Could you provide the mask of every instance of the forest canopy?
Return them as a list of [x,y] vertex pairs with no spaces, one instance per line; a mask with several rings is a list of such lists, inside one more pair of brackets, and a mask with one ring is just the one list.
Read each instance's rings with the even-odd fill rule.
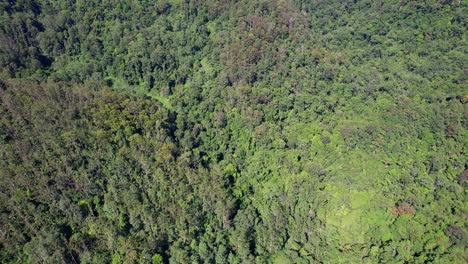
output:
[[467,263],[467,200],[468,90],[467,1],[433,0],[420,1],[400,0],[311,1],[291,0],[225,0],[89,1],[9,0],[0,2],[0,263]]

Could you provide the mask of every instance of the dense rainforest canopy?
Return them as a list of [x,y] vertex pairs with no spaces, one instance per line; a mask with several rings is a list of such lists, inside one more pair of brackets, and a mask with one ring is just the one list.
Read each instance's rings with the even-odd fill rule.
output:
[[8,0],[0,2],[0,263],[468,263],[467,234],[468,59],[467,32],[467,0],[203,0],[116,1],[112,0]]

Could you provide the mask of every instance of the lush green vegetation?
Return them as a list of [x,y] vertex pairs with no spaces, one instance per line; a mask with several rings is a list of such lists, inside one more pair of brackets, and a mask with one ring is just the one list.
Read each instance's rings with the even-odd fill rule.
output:
[[0,262],[5,263],[467,263],[467,200],[468,90],[467,1],[453,0],[324,1],[318,0],[194,1],[168,0],[146,1],[75,1],[23,0],[0,2]]

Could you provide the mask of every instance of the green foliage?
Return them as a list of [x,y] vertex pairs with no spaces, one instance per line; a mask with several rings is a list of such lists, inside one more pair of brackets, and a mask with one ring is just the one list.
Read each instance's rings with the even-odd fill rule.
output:
[[0,263],[418,263],[467,263],[466,250],[467,118],[466,1],[318,1],[283,0],[233,1],[132,1],[128,3],[109,1],[69,1],[25,0],[0,2]]

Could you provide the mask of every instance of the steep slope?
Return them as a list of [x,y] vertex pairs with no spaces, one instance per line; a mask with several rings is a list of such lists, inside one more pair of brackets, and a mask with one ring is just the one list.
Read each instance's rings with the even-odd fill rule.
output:
[[1,258],[6,262],[107,262],[310,263],[347,263],[466,262],[467,99],[466,1],[285,1],[138,1],[115,5],[114,1],[27,1],[0,2],[0,63],[3,82],[0,95],[0,133],[1,231]]

